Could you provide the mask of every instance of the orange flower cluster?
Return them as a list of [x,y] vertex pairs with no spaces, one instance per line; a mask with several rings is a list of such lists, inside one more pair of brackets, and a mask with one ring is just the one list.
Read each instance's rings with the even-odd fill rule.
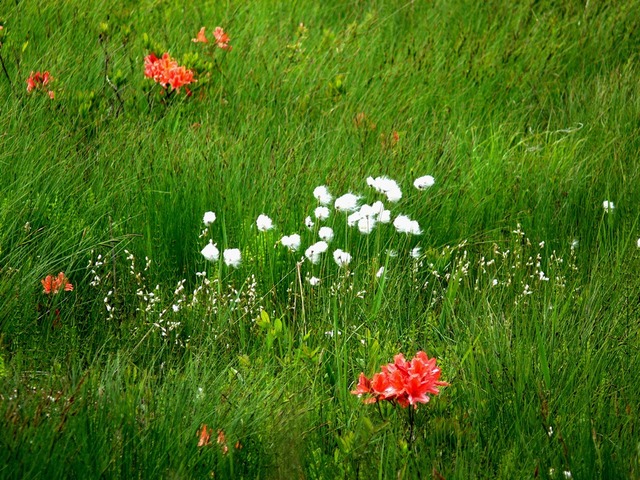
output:
[[[166,89],[168,85],[174,90],[178,90],[182,87],[188,85],[194,81],[193,71],[188,69],[183,66],[179,66],[176,60],[172,59],[168,53],[164,53],[161,58],[157,58],[153,53],[144,58],[145,66],[145,76],[152,79]],[[187,87],[187,94],[189,92]]]
[[375,374],[370,380],[361,372],[357,388],[350,393],[360,396],[368,395],[364,403],[373,403],[383,400],[393,401],[404,407],[411,405],[417,408],[417,403],[427,403],[430,399],[429,394],[439,394],[438,387],[446,386],[450,384],[439,380],[441,372],[437,366],[435,358],[429,358],[425,352],[419,351],[411,361],[406,361],[402,353],[394,356],[394,362],[381,367],[381,372]]
[[[42,72],[34,72],[32,71],[26,82],[27,82],[27,92],[29,93],[35,89],[45,90],[45,88],[53,79],[48,71]],[[52,100],[54,98],[55,94],[51,89],[47,93]]]
[[[233,47],[229,45],[230,37],[226,34],[222,28],[218,26],[214,29],[213,34],[215,41],[216,45],[220,48],[224,50],[231,50]],[[195,43],[210,43],[205,34],[205,27],[202,27],[195,38],[191,40]]]
[[[198,433],[199,437],[198,446],[199,447],[210,445],[211,441],[212,430],[204,423]],[[227,454],[229,450],[227,443],[226,436],[223,430],[219,429],[218,432],[216,442],[220,447],[223,455]],[[236,450],[242,448],[240,441],[237,441],[235,445]]]
[[58,294],[61,290],[68,291],[73,291],[74,287],[68,280],[64,273],[60,272],[56,277],[48,275],[43,279],[41,281],[44,290],[43,293],[48,294]]

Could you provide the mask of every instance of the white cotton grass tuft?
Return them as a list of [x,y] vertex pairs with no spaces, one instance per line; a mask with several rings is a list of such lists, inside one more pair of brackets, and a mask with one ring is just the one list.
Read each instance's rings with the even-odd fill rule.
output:
[[319,186],[314,189],[313,194],[320,204],[325,206],[330,204],[333,198],[329,192],[326,186]]
[[378,219],[379,223],[387,224],[391,222],[391,214],[390,210],[384,210],[383,212],[379,214]]
[[256,224],[259,231],[264,232],[272,229],[273,227],[273,223],[271,219],[271,218],[264,214],[260,214],[256,220]]
[[305,257],[310,260],[313,265],[319,263],[321,254],[326,252],[328,250],[328,246],[327,242],[323,241],[319,241],[307,248],[305,252]]
[[330,209],[325,206],[319,206],[314,210],[314,214],[317,220],[322,221],[327,219],[330,215]]
[[435,184],[435,180],[433,176],[429,175],[425,175],[418,178],[414,181],[414,187],[419,190],[426,190],[426,189],[431,187]]
[[402,193],[400,188],[396,181],[391,179],[387,177],[382,176],[377,178],[368,177],[366,181],[368,185],[375,189],[377,191],[386,195],[388,200],[392,202],[398,202],[402,197]]
[[[374,205],[370,205],[366,204],[361,207],[358,213],[357,222],[358,230],[363,234],[370,234],[377,223],[377,219],[381,211],[384,211],[384,205],[380,202],[375,202]],[[348,219],[348,224],[351,217],[351,215]],[[352,219],[355,220],[356,216]]]
[[376,224],[375,217],[364,216],[358,220],[358,229],[361,234],[370,234],[374,228]]
[[330,227],[324,226],[319,229],[318,234],[320,239],[326,242],[330,242],[333,240],[334,236],[334,232],[332,228]]
[[410,253],[410,256],[415,259],[419,259],[421,255],[421,247],[417,246],[412,249]]
[[314,276],[310,278],[309,277],[308,281],[311,286],[316,286],[320,284],[320,279]]
[[399,233],[402,233],[414,235],[418,235],[422,233],[419,225],[417,221],[411,220],[408,216],[404,215],[400,215],[394,220],[393,224],[396,229]]
[[228,266],[236,268],[240,267],[241,261],[241,254],[240,250],[236,248],[230,249],[225,249],[223,253],[224,262]]
[[347,225],[350,227],[356,226],[358,222],[361,218],[361,215],[359,211],[355,211],[347,217]]
[[214,243],[210,240],[208,244],[201,250],[201,254],[203,255],[206,260],[213,262],[217,261],[219,258],[219,251]]
[[339,267],[344,267],[348,265],[351,261],[352,258],[350,254],[340,249],[336,249],[333,253],[334,260]]
[[377,279],[378,278],[382,278],[384,276],[385,272],[385,267],[383,266],[381,266],[378,270],[376,274]]
[[293,235],[286,236],[286,235],[282,237],[280,243],[290,251],[295,252],[300,248],[301,242],[301,238],[299,234],[291,234]]
[[310,230],[312,230],[315,224],[312,219],[311,216],[307,216],[305,219],[305,223],[306,227]]
[[358,204],[360,197],[351,193],[347,193],[339,197],[335,201],[334,206],[337,211],[352,212],[358,209]]
[[608,200],[604,200],[606,201],[603,201],[603,208],[606,214],[614,210],[615,208],[614,202]]
[[203,222],[205,226],[208,226],[215,222],[216,218],[216,214],[215,213],[211,211],[206,211],[203,217]]

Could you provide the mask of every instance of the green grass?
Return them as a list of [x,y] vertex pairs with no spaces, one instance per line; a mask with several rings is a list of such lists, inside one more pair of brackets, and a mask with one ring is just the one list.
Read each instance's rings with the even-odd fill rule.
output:
[[[638,169],[640,2],[621,2],[392,2],[89,2],[75,1],[7,2],[0,16],[0,181],[0,477],[5,478],[433,478],[565,478],[640,478],[638,300],[640,173]],[[388,405],[366,405],[350,393],[361,371],[370,376],[401,351],[410,358],[420,349],[437,358],[448,387],[414,412]],[[351,191],[419,221],[423,235],[406,236],[383,224],[364,237],[337,211],[308,231],[303,222],[316,206],[312,188],[325,184],[335,196]],[[152,50],[204,72],[189,98],[182,91],[168,103],[144,73],[143,58]],[[190,42],[202,26],[224,26],[234,48],[206,58],[203,45]],[[238,270],[205,261],[199,252],[211,238],[221,248],[240,248],[244,259]],[[334,227],[335,238],[319,264],[298,263],[322,224]],[[404,198],[392,205],[365,184],[368,176],[387,175],[400,183]],[[75,291],[45,296],[39,280],[63,270]],[[54,101],[43,91],[25,92],[30,72],[50,70]],[[300,233],[303,247],[294,255],[277,244],[282,235]],[[331,255],[337,247],[353,254],[349,269],[338,269]],[[276,230],[258,233],[254,221],[261,212],[273,218]],[[432,174],[437,184],[424,192],[412,188],[414,178]],[[212,430],[211,445],[198,447],[198,433],[205,424]],[[202,236],[202,215],[211,209],[219,217]],[[215,442],[219,429],[226,433],[228,454]],[[613,200],[616,209],[606,214],[602,201]],[[420,245],[418,260],[408,253]]]

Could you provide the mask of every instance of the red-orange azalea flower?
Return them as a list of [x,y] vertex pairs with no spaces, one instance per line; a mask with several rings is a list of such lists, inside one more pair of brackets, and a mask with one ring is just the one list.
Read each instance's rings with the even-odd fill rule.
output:
[[41,280],[44,289],[43,293],[47,294],[58,294],[61,290],[68,291],[73,291],[73,286],[68,280],[64,273],[60,272],[57,277],[50,275]]
[[411,405],[417,408],[417,403],[427,403],[430,399],[429,394],[435,395],[439,393],[438,387],[449,386],[448,382],[439,381],[441,371],[436,365],[436,358],[429,358],[425,352],[419,351],[411,361],[407,361],[402,354],[395,355],[394,362],[381,366],[381,372],[376,373],[370,381],[363,373],[360,374],[357,388],[350,393],[360,396],[366,395],[365,404],[383,400],[393,401],[404,407]]
[[209,429],[208,428],[206,424],[203,424],[200,430],[198,435],[199,435],[198,447],[207,446],[210,442],[211,430]]
[[[53,79],[48,71],[42,72],[32,72],[26,81],[27,85],[27,92],[29,93],[35,89],[45,90],[44,87],[48,85]],[[53,91],[49,90],[47,93],[52,100],[55,95]]]
[[230,39],[228,35],[224,31],[221,27],[217,26],[214,30],[213,34],[216,42],[216,45],[220,48],[224,50],[230,50],[233,48],[229,44]]
[[194,81],[193,71],[187,69],[183,66],[179,66],[176,60],[172,59],[168,53],[164,53],[161,58],[158,58],[152,53],[144,58],[145,68],[144,73],[146,77],[152,79],[163,87],[171,86],[172,89],[177,90],[184,86],[188,85]]
[[192,39],[192,42],[197,43],[208,43],[208,39],[206,38],[205,31],[205,27],[201,27],[201,28],[196,37]]

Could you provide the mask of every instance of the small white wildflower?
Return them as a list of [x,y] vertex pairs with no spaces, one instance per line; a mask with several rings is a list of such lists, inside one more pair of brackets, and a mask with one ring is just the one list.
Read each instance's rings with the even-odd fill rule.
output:
[[393,224],[396,229],[399,233],[404,233],[408,234],[417,235],[421,234],[421,231],[418,222],[414,220],[411,220],[408,216],[400,215],[394,220]]
[[231,249],[224,249],[223,255],[224,261],[226,265],[231,267],[238,268],[241,262],[241,251],[236,248]]
[[203,223],[207,226],[211,225],[216,219],[216,215],[215,213],[211,211],[206,211],[203,217]]
[[[574,239],[571,243],[571,250],[575,250],[578,246],[579,245],[579,241],[576,239]],[[640,240],[639,238],[639,242],[640,244]]]
[[350,254],[340,249],[336,249],[333,253],[334,260],[339,267],[344,267],[348,265],[351,261],[352,258]]
[[552,436],[554,431],[553,432],[553,427],[551,426],[548,427],[548,432],[547,432],[549,437],[551,437]]
[[256,220],[256,224],[259,231],[264,232],[272,229],[273,227],[273,223],[271,219],[266,215],[264,214],[260,214]]
[[319,262],[321,254],[327,251],[329,245],[324,241],[319,241],[312,245],[306,249],[305,254],[306,258],[310,260],[313,264],[317,264]]
[[605,212],[605,213],[609,213],[609,212],[614,210],[615,206],[613,202],[611,201],[606,200],[604,201],[603,202],[603,208]]
[[316,286],[320,284],[320,279],[314,276],[315,277],[311,277],[308,281],[311,286]]
[[377,279],[378,278],[380,278],[384,275],[385,271],[385,267],[383,266],[381,266],[378,270],[376,274]]
[[347,193],[336,199],[334,205],[335,209],[339,211],[351,212],[357,209],[358,205],[359,197],[351,193]]
[[330,213],[329,209],[325,206],[318,206],[314,211],[315,216],[318,220],[322,221],[327,219],[329,217]]
[[216,246],[216,244],[213,244],[211,240],[210,240],[209,244],[204,247],[201,252],[205,259],[209,261],[214,262],[218,260],[219,256],[219,251]]
[[315,224],[314,223],[311,217],[312,216],[307,216],[305,220],[305,223],[306,227],[310,230],[312,230]]
[[564,478],[569,479],[573,478],[572,477],[572,473],[569,471],[563,471],[563,474]]
[[314,197],[318,200],[321,205],[327,205],[332,201],[332,196],[329,192],[326,186],[319,186],[314,189],[313,193]]
[[410,253],[411,257],[415,259],[416,259],[420,258],[421,254],[421,247],[418,246],[418,247],[413,248]]
[[[334,334],[334,332],[332,331],[326,331],[325,334],[327,336],[333,338]],[[338,330],[336,333],[338,334],[336,335],[341,335],[342,333],[342,332]]]
[[637,248],[640,248],[640,238],[638,238],[637,243]]
[[327,226],[326,226],[319,228],[318,234],[319,238],[324,241],[327,242],[331,242],[334,237],[334,232],[332,228]]
[[172,304],[172,309],[174,312],[178,312],[180,310],[180,306],[176,304],[174,304],[173,306]]
[[301,238],[299,234],[293,234],[289,236],[283,236],[281,240],[281,244],[286,247],[290,251],[294,252],[298,250],[300,246],[301,242]]
[[435,184],[435,180],[433,176],[429,175],[425,175],[416,179],[414,182],[414,187],[418,189],[419,190],[424,190],[431,187]]

